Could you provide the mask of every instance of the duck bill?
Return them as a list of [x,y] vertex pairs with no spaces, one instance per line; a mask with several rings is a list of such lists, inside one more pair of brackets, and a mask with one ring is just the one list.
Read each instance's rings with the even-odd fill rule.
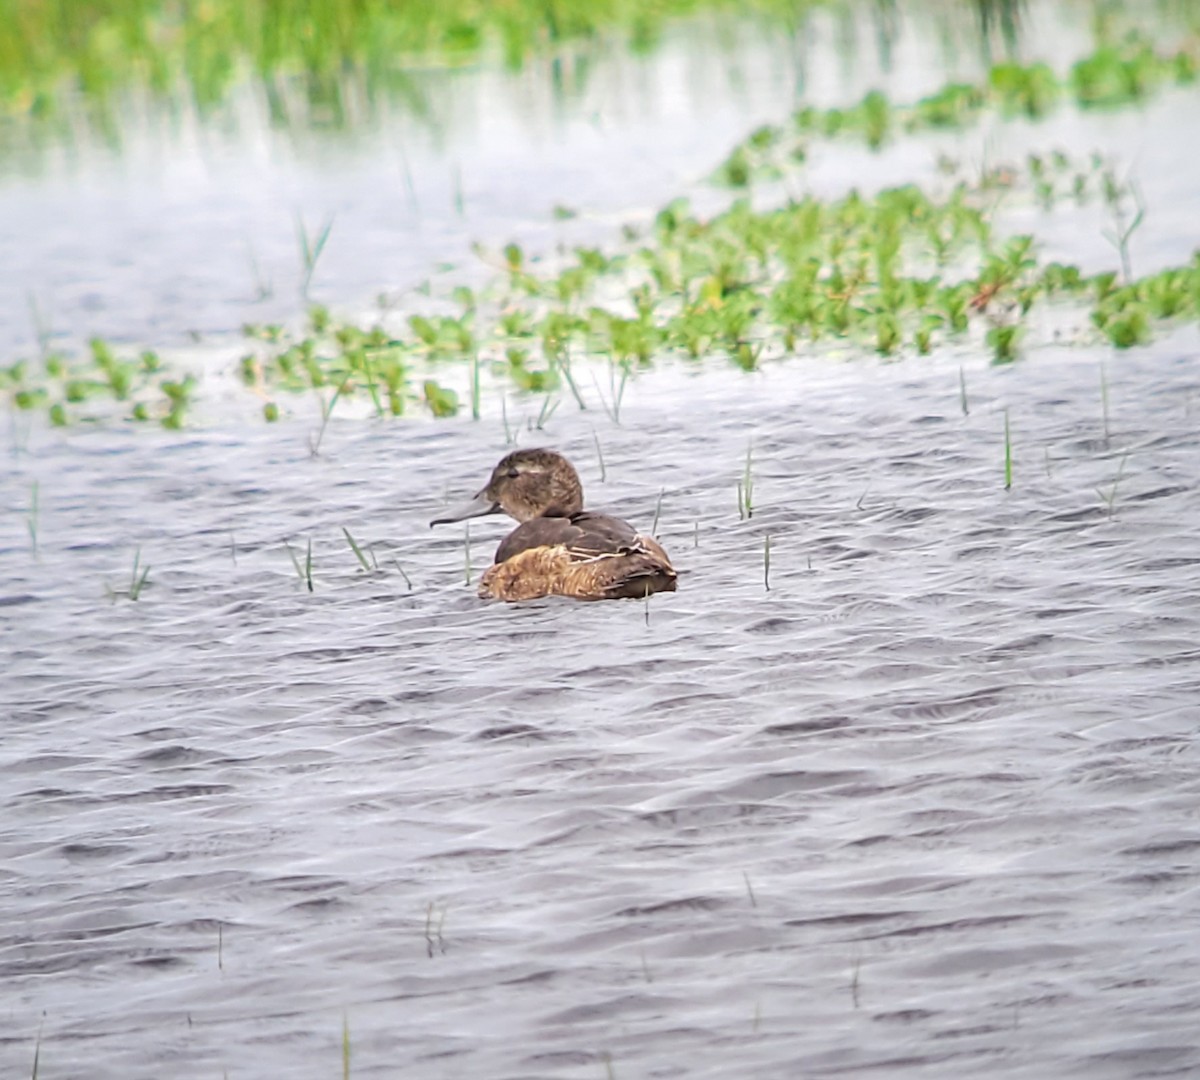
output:
[[486,490],[480,492],[473,501],[450,512],[446,515],[430,522],[430,528],[439,524],[451,523],[502,512],[499,504],[486,495]]

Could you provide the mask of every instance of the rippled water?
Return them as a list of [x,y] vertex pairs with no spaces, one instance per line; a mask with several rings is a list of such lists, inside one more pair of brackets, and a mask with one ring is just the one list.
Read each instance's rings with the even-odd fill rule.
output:
[[[485,604],[465,585],[463,535],[425,526],[447,500],[475,490],[505,446],[498,423],[331,424],[319,457],[310,457],[303,423],[177,437],[124,429],[32,434],[22,454],[3,458],[0,971],[5,989],[0,1074],[29,1076],[39,1036],[41,1077],[340,1076],[346,1030],[353,1077],[1190,1076],[1200,1071],[1197,852],[1200,848],[1200,371],[1195,330],[1107,365],[1107,435],[1098,355],[1050,351],[1011,369],[965,365],[966,416],[956,360],[898,365],[797,363],[753,377],[661,371],[631,385],[619,429],[597,412],[566,411],[520,441],[560,446],[579,463],[591,502],[649,526],[662,491],[659,532],[681,571],[680,592],[650,602]],[[474,526],[470,557],[477,576],[504,529],[497,519]],[[736,485],[751,440],[754,518],[738,520]],[[151,576],[138,602],[104,593],[126,589],[135,548]],[[303,556],[312,538],[314,591],[305,590],[282,542]],[[341,527],[378,556],[380,574],[359,570]],[[1014,488],[1003,490],[1004,409],[1014,447]],[[25,509],[39,480],[36,560]]]

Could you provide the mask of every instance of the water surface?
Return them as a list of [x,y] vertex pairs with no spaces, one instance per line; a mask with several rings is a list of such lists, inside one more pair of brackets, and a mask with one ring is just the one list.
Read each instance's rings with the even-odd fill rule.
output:
[[[474,490],[506,447],[498,423],[331,424],[319,457],[310,456],[300,425],[173,436],[126,430],[36,434],[4,467],[2,678],[0,965],[8,991],[3,1073],[27,1074],[41,1030],[41,1076],[340,1076],[343,1024],[349,1028],[355,1076],[593,1077],[615,1075],[1181,1077],[1200,1069],[1195,909],[1200,678],[1199,375],[1194,331],[1105,367],[1110,405],[1106,434],[1098,357],[1046,350],[1031,365],[998,370],[964,360],[969,413],[962,414],[958,363],[779,367],[754,378],[663,371],[633,384],[618,428],[597,412],[565,411],[521,442],[559,445],[579,463],[590,500],[648,527],[663,491],[659,533],[681,570],[680,592],[642,602],[485,604],[465,584],[463,533],[426,528],[447,499]],[[469,556],[477,578],[504,526],[476,522]],[[754,517],[739,521],[735,486],[753,441]],[[138,602],[104,595],[125,588],[135,547],[152,574]],[[31,477],[41,481],[36,560],[22,519]],[[313,539],[314,592],[299,580],[282,542],[302,552]],[[340,529],[373,548],[382,572],[362,573]],[[1014,487],[1003,490],[1003,409],[1015,444]]]

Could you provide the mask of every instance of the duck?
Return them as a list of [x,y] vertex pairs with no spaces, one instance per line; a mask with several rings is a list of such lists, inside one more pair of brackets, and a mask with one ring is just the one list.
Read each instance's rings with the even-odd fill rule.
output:
[[557,595],[583,600],[639,598],[676,589],[677,574],[665,551],[654,538],[640,534],[623,519],[585,510],[582,483],[574,467],[563,455],[551,449],[529,448],[510,452],[494,467],[489,480],[470,503],[430,522],[430,527],[505,512],[520,524],[501,541],[493,563],[483,575],[478,588],[479,597],[511,602]]

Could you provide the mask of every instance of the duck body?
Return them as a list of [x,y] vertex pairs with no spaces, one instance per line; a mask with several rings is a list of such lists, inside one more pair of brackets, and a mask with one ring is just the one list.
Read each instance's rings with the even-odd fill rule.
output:
[[517,602],[555,594],[585,600],[639,598],[676,588],[676,572],[662,547],[653,538],[642,535],[623,519],[584,510],[582,486],[571,463],[552,450],[534,449],[513,451],[499,462],[488,484],[469,505],[430,524],[440,524],[504,511],[521,523],[499,544],[493,565],[483,574],[478,590],[481,597]]

